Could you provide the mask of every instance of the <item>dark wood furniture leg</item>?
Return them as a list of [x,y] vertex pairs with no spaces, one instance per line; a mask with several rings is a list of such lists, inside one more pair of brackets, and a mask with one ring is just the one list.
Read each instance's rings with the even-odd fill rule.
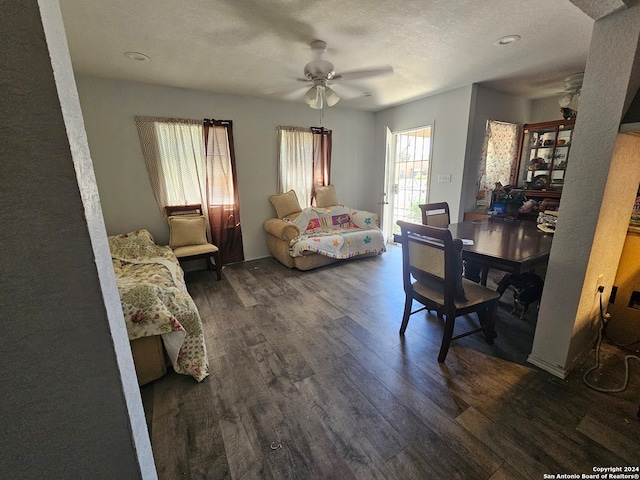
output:
[[[220,251],[219,251],[212,253],[211,259],[213,260],[215,267],[216,271],[217,279],[220,280],[222,279],[221,272],[221,260]],[[211,269],[211,261],[207,260],[208,262],[208,269]]]

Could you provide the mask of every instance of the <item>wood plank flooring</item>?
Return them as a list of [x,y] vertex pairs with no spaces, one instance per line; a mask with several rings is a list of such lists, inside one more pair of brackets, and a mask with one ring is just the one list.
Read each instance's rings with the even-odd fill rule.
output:
[[[630,385],[623,393],[605,394],[587,388],[581,377],[593,361],[593,356],[564,381],[527,363],[536,322],[536,309],[532,307],[523,320],[511,315],[505,303],[498,310],[496,344],[487,346],[480,334],[454,341],[444,366],[436,361],[443,328],[435,315],[419,314],[412,316],[404,340],[398,334],[403,308],[400,247],[391,245],[388,252],[378,257],[355,260],[307,272],[289,270],[270,258],[224,267],[222,281],[216,281],[214,271],[188,272],[186,282],[203,318],[211,375],[201,383],[173,372],[141,389],[159,479],[543,479],[545,474],[592,474],[594,466],[640,466],[640,421],[635,417],[640,403],[640,368],[632,364]],[[624,352],[604,342],[601,351],[602,369],[592,374],[593,381],[606,388],[621,386],[624,375]],[[460,330],[476,317],[458,319]]]

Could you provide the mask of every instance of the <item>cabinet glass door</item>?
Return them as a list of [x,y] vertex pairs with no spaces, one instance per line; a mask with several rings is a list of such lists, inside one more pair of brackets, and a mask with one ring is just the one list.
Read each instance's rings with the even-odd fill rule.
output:
[[569,156],[569,152],[571,144],[571,140],[573,129],[568,130],[560,130],[559,129],[554,153],[553,168],[551,176],[551,188],[562,188],[563,184]]
[[540,190],[544,190],[548,188],[554,151],[556,132],[555,128],[543,129],[530,132],[528,161],[524,168],[525,175],[523,180],[525,189]]
[[519,186],[529,190],[550,190],[561,191],[565,180],[565,173],[569,156],[573,126],[559,122],[549,122],[545,124],[526,124],[523,132],[522,147],[519,166]]

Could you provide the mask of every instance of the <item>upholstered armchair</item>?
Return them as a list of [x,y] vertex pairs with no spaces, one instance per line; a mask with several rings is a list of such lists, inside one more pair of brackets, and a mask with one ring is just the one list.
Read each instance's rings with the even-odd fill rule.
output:
[[202,214],[201,205],[189,205],[185,206],[167,206],[165,209],[170,230],[170,238],[169,245],[180,262],[201,258],[206,259],[208,269],[215,267],[217,275],[217,279],[221,281],[221,259],[218,247],[208,242],[206,236],[206,222],[205,218]]

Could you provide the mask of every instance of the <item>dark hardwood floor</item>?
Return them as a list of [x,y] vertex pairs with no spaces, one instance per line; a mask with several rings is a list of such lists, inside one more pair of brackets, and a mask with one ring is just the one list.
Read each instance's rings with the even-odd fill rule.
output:
[[[619,394],[605,394],[590,389],[583,383],[582,374],[593,362],[593,356],[564,381],[527,363],[537,316],[533,307],[522,320],[510,314],[508,304],[499,307],[496,344],[487,346],[481,333],[453,342],[444,366],[436,361],[443,328],[435,315],[423,313],[412,316],[404,340],[398,334],[403,308],[400,247],[392,246],[380,257],[355,260],[307,272],[289,270],[270,258],[225,267],[222,281],[215,281],[215,271],[188,272],[186,282],[203,318],[211,375],[201,383],[173,372],[141,389],[159,479],[492,479],[543,479],[545,474],[593,474],[593,467],[640,466],[640,422],[635,418],[640,402],[640,369],[632,365],[630,386]],[[624,376],[623,352],[603,342],[601,357],[604,367],[592,375],[593,381],[605,387],[620,387]],[[476,318],[457,320],[460,328]]]

